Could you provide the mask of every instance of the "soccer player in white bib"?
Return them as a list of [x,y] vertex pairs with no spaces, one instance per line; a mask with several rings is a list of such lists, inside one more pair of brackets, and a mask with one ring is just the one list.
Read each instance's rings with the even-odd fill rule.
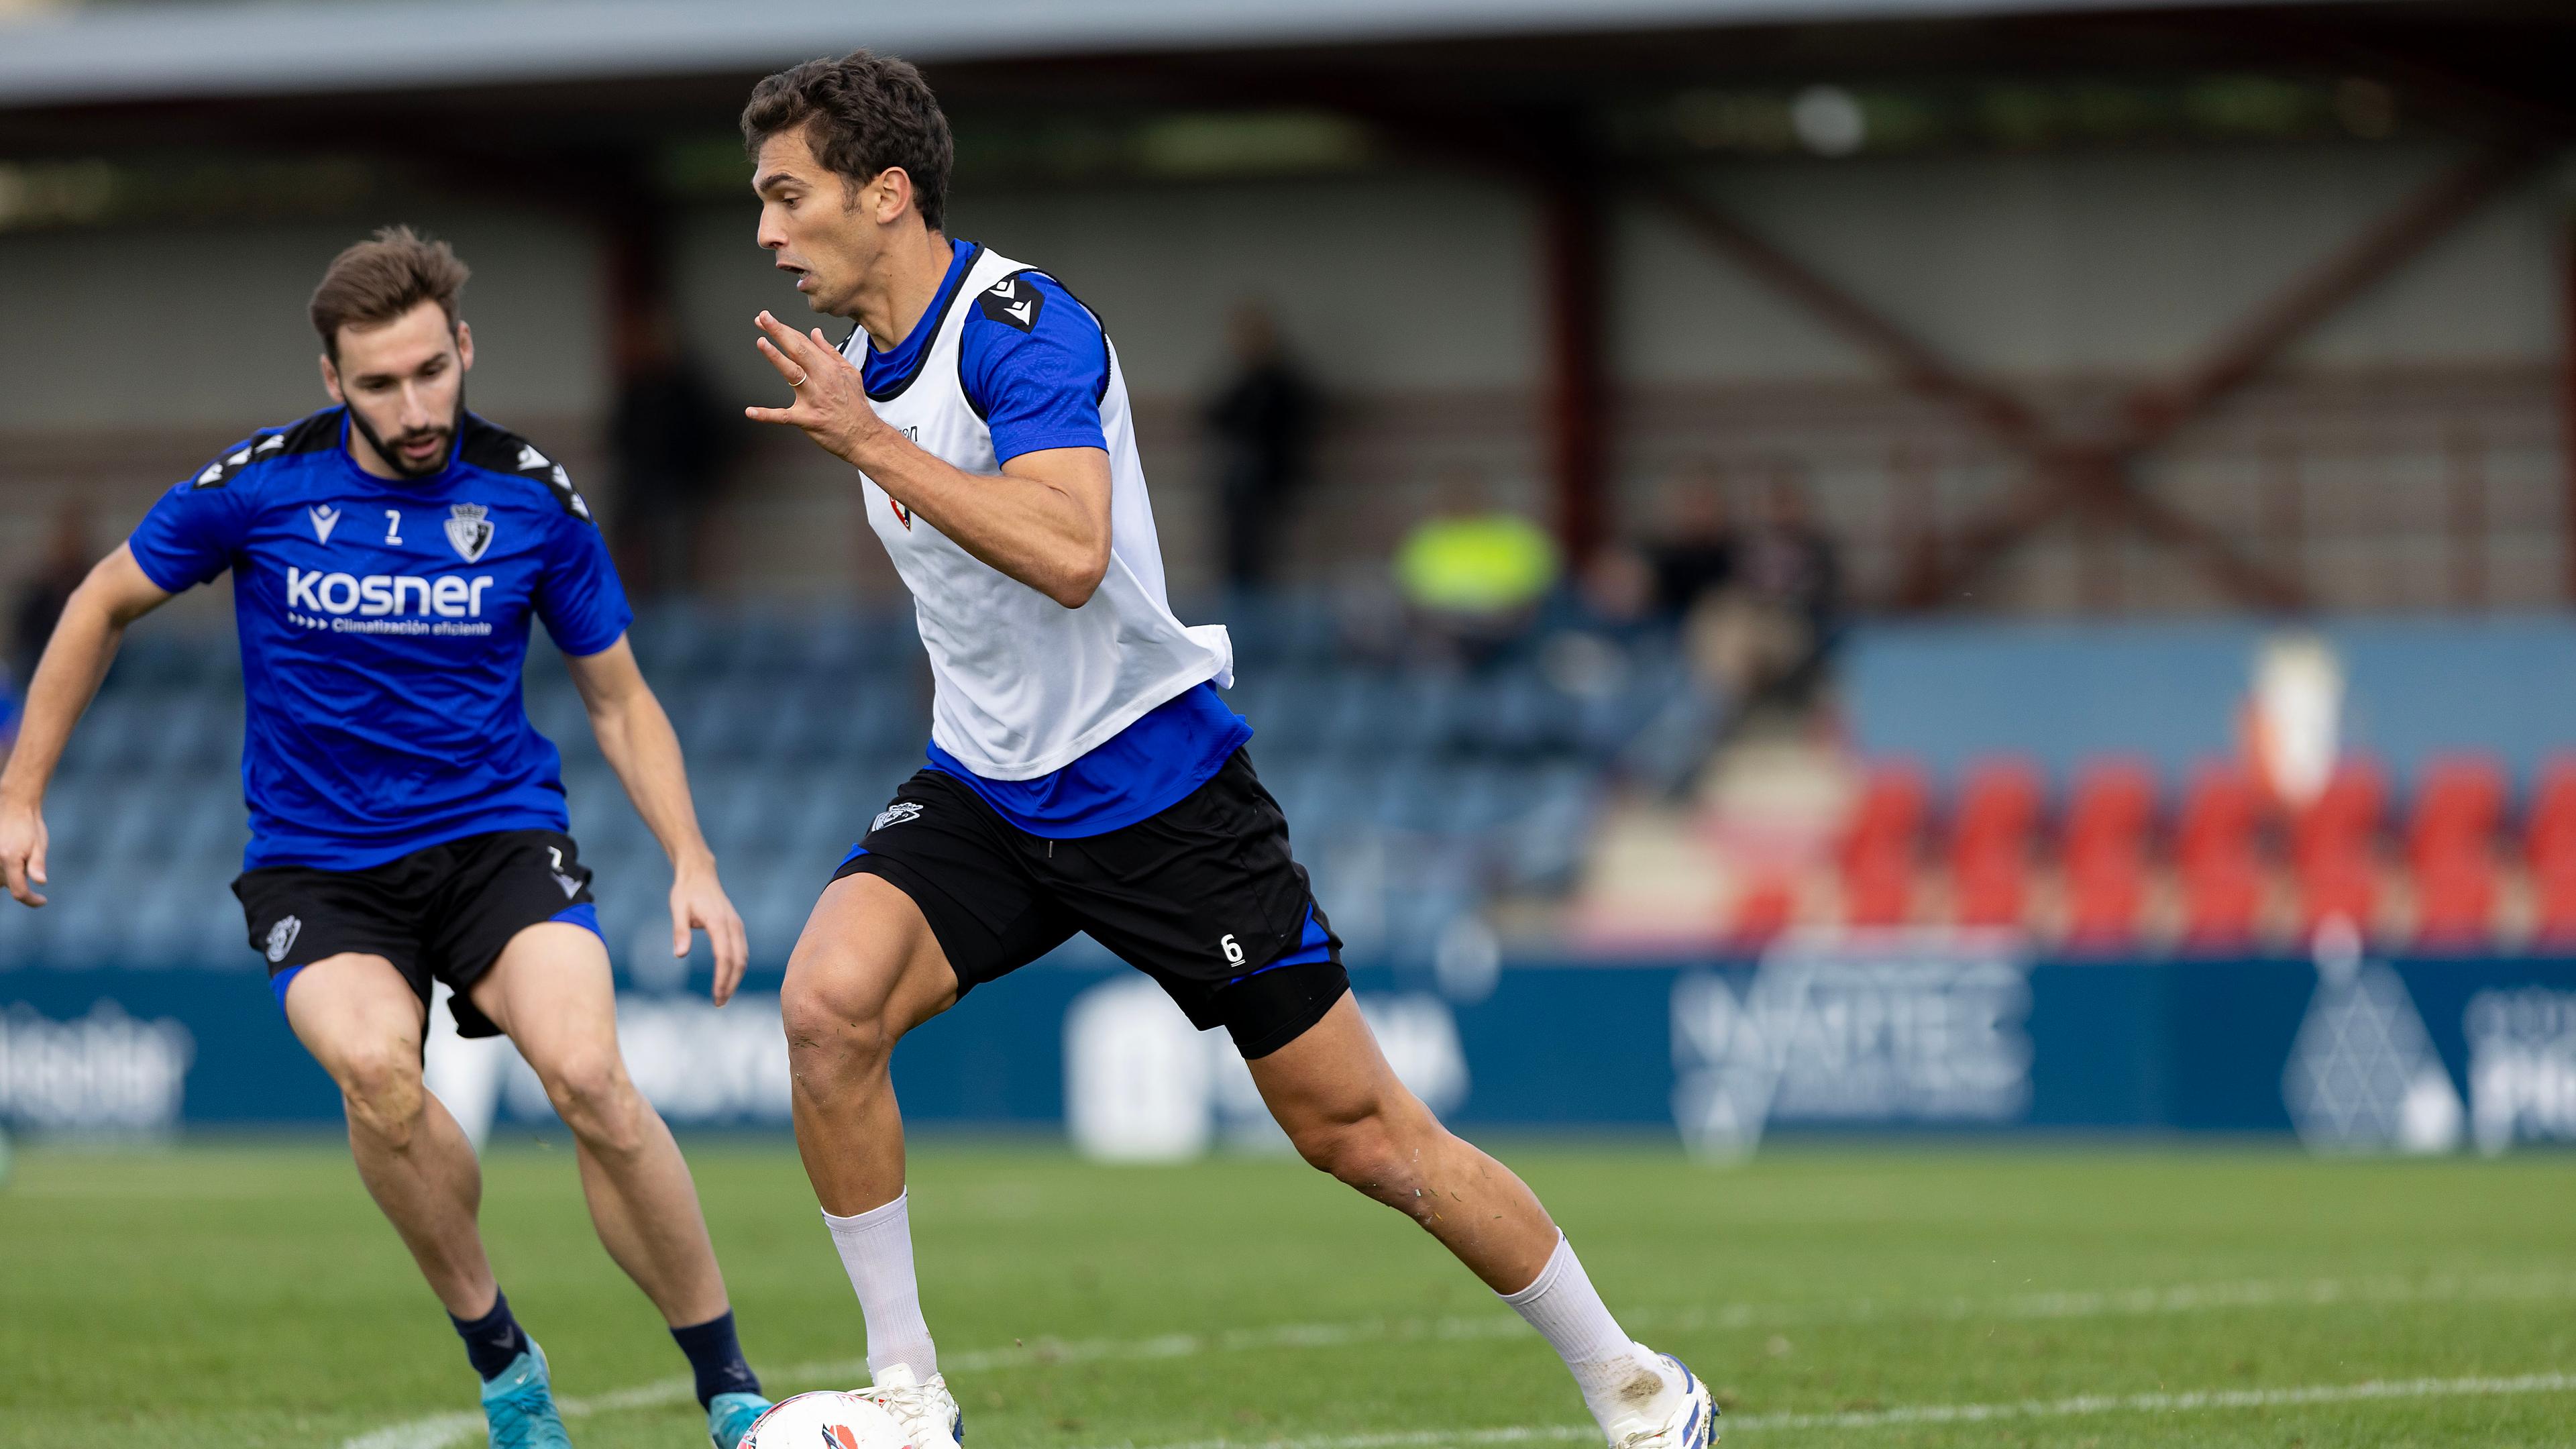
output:
[[919,1304],[909,1231],[901,1121],[887,1071],[896,1040],[971,992],[1084,931],[1157,981],[1200,1029],[1228,1028],[1270,1109],[1306,1161],[1414,1219],[1534,1326],[1562,1356],[1609,1443],[1622,1449],[1703,1449],[1715,1436],[1710,1393],[1679,1361],[1636,1344],[1620,1329],[1553,1220],[1513,1172],[1447,1131],[1394,1076],[1350,996],[1337,941],[1290,852],[1287,825],[1242,749],[1252,730],[1217,694],[1233,662],[1222,627],[1185,628],[1171,612],[1123,375],[1099,319],[1051,275],[944,232],[952,145],[944,115],[915,67],[861,52],[793,67],[758,84],[742,116],[761,208],[758,237],[816,312],[858,323],[844,348],[760,313],[757,345],[795,394],[792,406],[747,408],[754,420],[794,426],[858,470],[867,516],[911,593],[936,684],[928,766],[900,788],[820,898],[792,955],[784,990],[798,1146],[864,1313],[873,1393],[931,1449],[951,1447],[964,1431]]

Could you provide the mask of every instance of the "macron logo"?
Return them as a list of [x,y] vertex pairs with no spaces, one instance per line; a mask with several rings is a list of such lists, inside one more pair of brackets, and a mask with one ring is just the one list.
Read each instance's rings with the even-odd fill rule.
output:
[[317,540],[326,545],[341,515],[336,508],[326,505],[316,505],[307,509]]
[[287,570],[287,609],[338,616],[434,615],[445,618],[480,618],[482,594],[495,582],[492,576],[478,576],[470,580],[456,576],[382,575],[356,576],[341,572],[306,571],[290,566]]

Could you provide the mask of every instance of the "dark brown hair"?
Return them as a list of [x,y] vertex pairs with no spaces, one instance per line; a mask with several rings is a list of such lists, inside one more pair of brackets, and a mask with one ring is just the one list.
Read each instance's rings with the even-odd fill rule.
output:
[[353,244],[334,258],[309,302],[309,316],[329,355],[337,361],[337,333],[342,326],[380,324],[392,321],[425,301],[437,301],[452,331],[458,320],[459,295],[471,273],[446,242],[424,239],[407,226],[381,227],[370,240]]
[[838,59],[815,59],[765,78],[756,85],[740,119],[746,147],[753,157],[770,137],[802,127],[819,162],[837,174],[864,185],[889,168],[902,168],[911,180],[915,207],[928,228],[943,229],[945,194],[955,151],[948,123],[921,71],[908,62],[859,50]]

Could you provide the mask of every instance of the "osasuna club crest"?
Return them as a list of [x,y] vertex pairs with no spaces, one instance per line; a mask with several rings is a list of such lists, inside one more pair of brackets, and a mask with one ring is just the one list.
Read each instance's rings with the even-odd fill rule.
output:
[[488,518],[486,506],[478,504],[456,504],[451,507],[451,516],[444,524],[446,536],[459,555],[469,563],[478,562],[488,549],[495,535],[495,523]]

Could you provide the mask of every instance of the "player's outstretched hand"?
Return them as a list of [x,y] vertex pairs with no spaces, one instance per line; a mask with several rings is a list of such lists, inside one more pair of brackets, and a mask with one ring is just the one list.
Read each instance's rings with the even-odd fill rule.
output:
[[4,876],[9,894],[28,907],[42,907],[48,899],[34,888],[47,883],[46,854],[48,835],[39,807],[35,804],[0,800],[0,876]]
[[725,1005],[737,989],[747,966],[747,934],[741,918],[718,881],[712,867],[703,871],[688,870],[676,873],[669,900],[673,930],[674,959],[683,959],[689,954],[693,930],[705,930],[716,958],[712,997],[717,1006]]
[[855,464],[871,435],[886,430],[867,398],[862,374],[830,344],[819,328],[803,335],[765,310],[754,320],[762,333],[755,345],[795,392],[793,405],[782,408],[746,406],[746,416],[755,421],[797,426],[826,451]]

